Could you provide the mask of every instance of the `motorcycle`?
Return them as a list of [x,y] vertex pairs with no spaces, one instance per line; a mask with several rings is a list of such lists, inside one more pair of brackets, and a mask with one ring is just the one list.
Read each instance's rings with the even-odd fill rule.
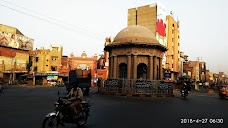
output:
[[228,86],[227,86],[221,85],[223,86],[219,86],[219,93],[218,93],[221,99],[225,99],[223,98],[228,97]]
[[64,102],[63,98],[60,97],[59,92],[58,93],[59,98],[58,99],[56,103],[55,101],[55,112],[48,113],[42,124],[42,128],[53,127],[57,128],[59,125],[64,126],[65,123],[68,123],[75,124],[80,127],[86,124],[89,115],[91,103],[89,100],[90,99],[84,100],[81,103],[82,109],[77,113],[75,117],[70,116],[70,104],[66,104],[66,102]]
[[189,93],[187,89],[182,89],[181,92],[181,96],[183,99],[187,99],[185,98],[187,97]]

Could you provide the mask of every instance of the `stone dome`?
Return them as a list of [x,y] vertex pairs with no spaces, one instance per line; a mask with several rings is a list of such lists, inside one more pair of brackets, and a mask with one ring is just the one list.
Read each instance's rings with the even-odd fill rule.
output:
[[129,26],[125,28],[118,33],[114,39],[114,41],[112,43],[113,45],[118,44],[159,44],[159,43],[155,36],[155,33],[154,33],[147,28],[143,26],[135,25],[131,25],[133,26]]

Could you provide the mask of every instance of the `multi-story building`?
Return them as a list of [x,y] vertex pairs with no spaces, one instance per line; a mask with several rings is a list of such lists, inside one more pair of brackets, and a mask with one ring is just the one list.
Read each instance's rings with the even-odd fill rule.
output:
[[62,62],[62,49],[63,49],[61,45],[52,45],[51,44],[50,49],[44,49],[43,47],[39,49],[37,49],[32,52],[33,60],[33,65],[32,65],[34,73],[35,72],[43,72],[43,73],[51,71],[57,71],[61,68]]
[[62,56],[62,53],[63,49],[61,45],[52,45],[51,44],[50,49],[44,49],[44,47],[37,49],[32,52],[32,72],[35,79],[33,82],[33,85],[39,84],[44,85],[49,83],[49,81],[58,81],[56,80],[63,81],[67,81],[67,78],[69,69],[67,70],[68,65],[67,62],[68,61],[67,57]]
[[13,82],[21,75],[22,75],[28,72],[27,71],[26,66],[29,61],[29,52],[28,50],[24,50],[13,48],[6,47],[4,46],[0,46],[0,77],[3,78],[4,82],[6,82],[10,80]]
[[[167,47],[168,49],[166,55],[166,59],[167,69],[169,69],[171,73],[171,78],[172,80],[176,80],[179,76],[178,75],[179,71],[181,75],[182,73],[182,71],[180,69],[180,65],[181,61],[183,63],[181,60],[180,53],[179,48],[180,50],[180,44],[179,27],[179,21],[175,21],[172,16],[167,16],[166,19],[166,27],[167,31],[166,35],[167,39]],[[182,60],[184,57],[184,55],[182,55]]]
[[[97,77],[99,78],[106,79],[108,78],[109,62],[109,53],[108,51],[104,51],[104,55],[101,55],[99,59],[97,61]],[[104,46],[105,46],[113,42],[114,38],[112,37],[108,37],[105,39],[105,43]]]
[[184,76],[184,64],[187,62],[185,58],[184,52],[180,52],[179,65],[179,75],[178,76],[179,78]]
[[225,84],[226,82],[226,74],[225,76],[224,72],[219,72],[218,76],[218,80],[217,83],[221,84]]
[[3,32],[11,34],[16,34],[24,36],[18,29],[14,27],[1,24],[0,25],[0,30]]
[[206,63],[204,62],[199,62],[199,78],[201,83],[205,83],[206,81],[206,74],[207,76],[206,71]]
[[69,74],[70,68],[69,61],[69,57],[67,56],[62,56],[61,60],[61,64],[59,69],[59,73],[64,74]]
[[199,74],[199,61],[189,61],[185,63],[184,64],[184,70],[183,70],[186,75],[190,76],[190,77],[195,83],[195,89],[197,89],[198,91],[199,87],[199,81],[200,83]]
[[100,55],[100,56],[97,61],[97,66],[96,70],[97,78],[107,79],[108,77],[108,66],[105,65],[105,55]]
[[206,80],[208,79],[209,81],[210,77],[208,72],[208,76],[207,78],[206,63],[204,62],[202,62],[198,60],[199,61],[190,61],[184,64],[184,72],[190,76],[193,81],[195,81],[196,87],[195,85],[196,89],[198,89],[202,87],[201,85],[209,84],[207,83],[210,82]]
[[28,72],[26,68],[29,61],[29,55],[31,50],[32,52],[33,48],[33,44],[34,40],[30,38],[23,35],[17,28],[5,25],[0,24],[0,77],[3,78],[4,81],[12,81],[12,82],[16,81],[19,77],[20,76]]
[[[166,47],[167,43],[166,45],[166,10],[164,6],[161,3],[157,2],[158,3],[142,6],[135,8],[128,9],[128,26],[134,25],[138,25],[146,27],[150,30],[155,34],[156,38],[159,42],[161,44]],[[162,64],[164,67],[166,63],[166,57],[164,52],[164,54]]]
[[165,7],[160,3],[159,2],[157,3],[143,6],[135,8],[128,9],[128,26],[134,25],[138,25],[146,27],[151,30],[155,34],[156,38],[159,42],[161,44],[167,47],[168,51],[164,53],[162,64],[165,69],[164,75],[166,75],[163,77],[167,77],[166,73],[168,73],[171,75],[167,75],[172,79],[170,80],[175,80],[178,78],[180,58],[180,54],[179,49],[180,49],[179,36],[179,21],[175,21],[172,16],[167,16]]
[[191,73],[191,78],[196,82],[200,82],[200,74],[199,70],[200,72],[199,61],[189,61],[188,63],[189,67],[192,67],[193,69]]
[[214,73],[213,75],[213,79],[215,83],[219,83],[219,74]]
[[213,82],[214,84],[214,80],[215,81],[213,77],[213,73],[208,70],[206,70],[206,80],[209,84],[210,86]]

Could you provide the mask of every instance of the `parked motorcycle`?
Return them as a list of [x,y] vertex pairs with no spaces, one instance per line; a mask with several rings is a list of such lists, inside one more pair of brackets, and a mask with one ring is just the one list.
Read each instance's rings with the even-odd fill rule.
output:
[[76,116],[76,117],[73,118],[70,113],[70,104],[66,104],[66,101],[62,100],[64,99],[60,97],[59,92],[58,91],[58,95],[59,97],[57,102],[55,102],[55,112],[48,113],[45,118],[42,125],[42,128],[54,127],[56,128],[60,125],[64,126],[65,123],[68,123],[75,124],[80,127],[86,124],[89,115],[91,103],[89,99],[85,100],[84,99],[81,103],[82,107],[81,111],[78,112]]

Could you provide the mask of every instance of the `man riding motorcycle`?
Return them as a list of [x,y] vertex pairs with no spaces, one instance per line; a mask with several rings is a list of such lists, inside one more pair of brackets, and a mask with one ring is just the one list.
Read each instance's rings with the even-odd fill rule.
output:
[[189,92],[191,89],[190,85],[189,85],[184,82],[182,84],[183,86],[181,88],[181,94],[183,89],[184,90],[184,94],[187,96],[189,93]]
[[83,98],[83,94],[81,88],[78,87],[78,83],[76,83],[70,91],[69,94],[64,98],[67,99],[68,99],[67,104],[70,104],[71,112],[73,117],[75,117],[77,113],[81,110],[81,106],[80,102],[81,103]]

